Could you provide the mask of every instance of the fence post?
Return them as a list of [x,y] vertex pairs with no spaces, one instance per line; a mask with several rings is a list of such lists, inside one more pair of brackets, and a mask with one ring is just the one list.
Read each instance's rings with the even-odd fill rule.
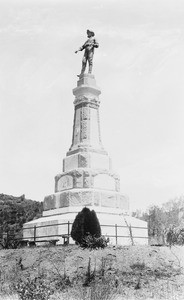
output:
[[36,225],[34,225],[34,242],[36,242]]
[[117,232],[117,224],[115,224],[115,232],[116,242],[116,246],[117,244],[117,237],[118,239]]
[[68,221],[68,243],[69,245],[69,241],[70,231],[70,221]]

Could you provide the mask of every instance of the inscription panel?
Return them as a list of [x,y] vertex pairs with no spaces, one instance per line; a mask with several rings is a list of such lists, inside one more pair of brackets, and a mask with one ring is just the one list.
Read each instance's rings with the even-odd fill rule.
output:
[[69,175],[64,175],[66,176],[63,176],[59,179],[57,184],[58,188],[58,191],[63,191],[61,190],[69,189],[73,188],[73,177]]
[[79,143],[80,143],[80,121],[81,115],[80,117],[81,111],[80,107],[79,109],[76,109],[75,115],[74,130],[73,144],[75,145]]
[[98,120],[98,110],[93,108],[91,108],[90,113],[90,117],[91,121],[90,122],[90,142],[93,147],[97,148],[101,148],[100,141],[100,136]]

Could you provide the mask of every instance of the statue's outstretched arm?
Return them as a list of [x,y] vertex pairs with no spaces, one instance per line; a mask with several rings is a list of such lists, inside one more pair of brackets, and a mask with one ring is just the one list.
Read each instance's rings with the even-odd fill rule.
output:
[[86,43],[77,50],[74,52],[76,53],[80,51],[82,51],[86,48],[87,44]]

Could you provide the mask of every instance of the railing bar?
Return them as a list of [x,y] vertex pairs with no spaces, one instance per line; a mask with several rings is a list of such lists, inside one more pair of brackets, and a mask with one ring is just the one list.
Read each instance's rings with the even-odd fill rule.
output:
[[[67,223],[52,224],[44,225],[37,225],[36,228],[52,227],[53,226],[68,225],[68,221]],[[147,229],[145,230],[149,229],[147,227],[143,227],[131,226],[131,228],[143,229]],[[108,225],[102,224],[101,227],[110,227],[114,228],[114,225]],[[21,229],[23,230],[30,229],[34,229],[34,225],[33,227],[25,227]],[[127,228],[127,226],[121,225],[117,225],[117,228]],[[70,223],[71,225],[74,223]]]
[[[55,224],[41,225],[36,225],[36,228],[41,228],[54,226],[59,225],[66,225],[69,223],[57,223]],[[30,229],[34,229],[34,225],[33,227],[24,227],[23,230]],[[69,224],[74,224],[72,223],[71,223]]]

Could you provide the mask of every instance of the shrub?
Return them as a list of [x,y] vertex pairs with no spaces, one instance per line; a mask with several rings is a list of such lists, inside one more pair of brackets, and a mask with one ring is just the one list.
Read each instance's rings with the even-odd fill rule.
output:
[[71,232],[71,237],[75,240],[77,244],[85,246],[83,245],[85,244],[84,240],[88,235],[92,235],[91,236],[96,238],[100,238],[101,234],[101,230],[99,221],[94,210],[90,211],[91,210],[85,207],[84,207],[81,212],[78,213],[74,221]]
[[19,244],[19,241],[14,238],[14,236],[10,236],[8,235],[1,240],[0,241],[0,248],[5,249],[14,249],[18,248]]
[[49,288],[49,283],[43,275],[41,275],[34,278],[31,278],[30,276],[24,280],[21,279],[15,287],[15,289],[21,300],[49,300],[51,295],[54,293],[54,288],[53,290],[50,286]]
[[184,245],[184,228],[178,227],[174,228],[176,227],[171,226],[166,233],[166,241],[169,245],[171,248],[171,246],[176,244],[179,245]]
[[89,234],[83,238],[83,243],[81,245],[82,247],[94,249],[99,248],[105,248],[107,245],[109,241],[109,238],[105,238],[104,236],[100,236],[100,237],[93,236],[90,234]]

